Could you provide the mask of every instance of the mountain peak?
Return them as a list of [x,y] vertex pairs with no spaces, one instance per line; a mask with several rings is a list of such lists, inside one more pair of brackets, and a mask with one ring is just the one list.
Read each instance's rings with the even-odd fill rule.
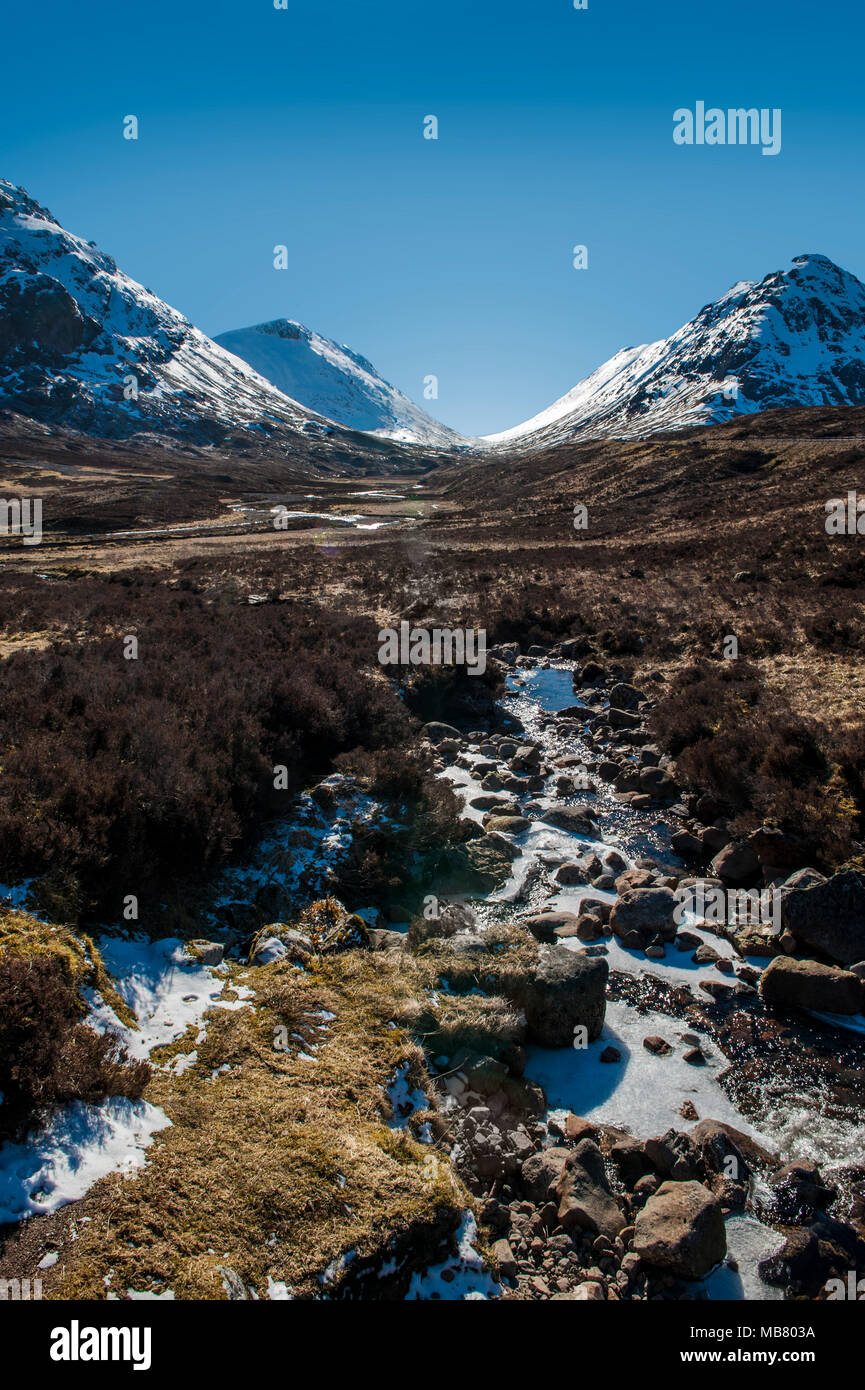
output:
[[459,447],[467,442],[463,436],[434,420],[404,394],[379,375],[372,363],[355,351],[321,335],[294,320],[282,318],[218,335],[215,341],[227,351],[247,363],[282,392],[314,412],[345,426],[399,441],[439,447]]
[[778,407],[865,404],[865,285],[820,252],[795,256],[789,269],[771,272],[759,282],[741,280],[668,338],[619,353],[548,408],[524,424],[486,439],[492,445],[517,443],[538,447],[572,438],[639,437],[649,433],[723,421],[738,415]]

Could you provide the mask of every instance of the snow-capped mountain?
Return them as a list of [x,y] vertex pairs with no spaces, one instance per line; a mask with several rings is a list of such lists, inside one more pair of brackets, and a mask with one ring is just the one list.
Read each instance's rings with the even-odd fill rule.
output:
[[240,430],[263,438],[327,428],[242,361],[213,342],[174,309],[119,270],[114,260],[95,246],[68,232],[22,189],[0,179],[0,407],[46,422],[55,422],[96,435],[119,439],[142,431],[173,435],[199,443],[218,442]]
[[666,430],[726,421],[738,415],[779,407],[865,404],[865,285],[821,254],[796,256],[791,270],[771,273],[759,282],[740,282],[667,339],[621,351],[544,411],[515,428],[484,438],[487,446],[541,447],[573,438],[637,437]]
[[244,361],[286,395],[314,411],[345,426],[400,441],[419,443],[439,447],[454,447],[468,443],[464,437],[433,419],[396,388],[382,378],[366,358],[288,318],[277,320],[217,335],[214,341]]

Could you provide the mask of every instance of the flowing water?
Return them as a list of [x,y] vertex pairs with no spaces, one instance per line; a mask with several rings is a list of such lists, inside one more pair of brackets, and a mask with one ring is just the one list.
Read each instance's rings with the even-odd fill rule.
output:
[[[788,1081],[763,1083],[744,1112],[736,1102],[735,1068],[706,1031],[643,1004],[639,1007],[628,998],[610,998],[601,1037],[584,1049],[527,1049],[526,1075],[543,1085],[552,1117],[571,1111],[586,1118],[623,1127],[640,1139],[661,1134],[671,1128],[686,1132],[694,1122],[682,1118],[682,1104],[690,1102],[699,1117],[721,1120],[747,1133],[786,1161],[806,1157],[825,1165],[859,1163],[865,1144],[865,1130],[855,1114],[843,1114],[818,1079],[793,1091]],[[577,913],[583,897],[616,899],[588,885],[560,888],[548,878],[558,864],[594,852],[601,856],[614,849],[630,863],[647,855],[681,874],[669,841],[679,822],[667,811],[640,813],[615,799],[610,789],[599,782],[597,794],[577,793],[576,800],[589,800],[605,837],[595,842],[538,822],[513,839],[522,850],[508,882],[477,907],[481,923],[549,908]],[[546,764],[566,755],[597,762],[599,751],[574,729],[558,729],[549,717],[580,702],[574,694],[571,668],[521,668],[510,678],[503,709],[523,727],[525,739],[540,744]],[[710,1298],[775,1298],[781,1295],[761,1282],[755,1265],[783,1243],[779,1234],[750,1215],[728,1218],[728,1249],[738,1263],[738,1273],[724,1266],[702,1284]],[[615,936],[602,938],[610,970],[647,984],[652,977],[668,985],[688,985],[695,997],[710,1000],[698,982],[714,973],[672,945],[660,961],[624,947]],[[481,821],[484,813],[465,804],[481,790],[470,768],[451,766],[444,773],[465,805],[465,813]],[[702,930],[687,916],[683,924],[722,956],[736,957],[735,947],[725,939]],[[697,1068],[684,1061],[682,1034],[697,1035],[707,1064]],[[662,1035],[674,1048],[670,1055],[656,1056],[643,1046],[644,1037]],[[542,793],[514,797],[546,807],[562,798]],[[611,1045],[621,1054],[618,1063],[601,1062],[600,1054]],[[584,950],[584,944],[573,937],[561,943],[569,949]],[[467,761],[484,761],[482,755],[469,752]],[[761,969],[766,959],[748,961]]]

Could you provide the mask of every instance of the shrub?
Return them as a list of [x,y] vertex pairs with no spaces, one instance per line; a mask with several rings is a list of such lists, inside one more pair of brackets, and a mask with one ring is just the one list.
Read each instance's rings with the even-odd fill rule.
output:
[[46,952],[34,955],[4,954],[0,968],[0,1090],[4,1099],[0,1111],[0,1140],[20,1138],[37,1120],[44,1120],[57,1105],[77,1100],[94,1104],[110,1095],[139,1099],[151,1073],[147,1062],[131,1062],[115,1034],[99,1035],[82,1021],[82,1004],[60,956]]

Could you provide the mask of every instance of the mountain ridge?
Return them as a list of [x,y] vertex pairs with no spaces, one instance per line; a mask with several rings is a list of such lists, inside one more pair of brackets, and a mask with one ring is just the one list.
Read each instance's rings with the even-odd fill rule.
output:
[[487,448],[515,445],[534,448],[581,438],[630,438],[697,425],[722,423],[738,416],[783,406],[865,405],[865,285],[820,253],[795,256],[792,270],[771,272],[759,282],[739,281],[668,338],[621,350],[549,407],[514,428],[482,438]]
[[345,451],[404,447],[485,456],[500,450],[532,450],[575,439],[634,438],[717,423],[781,407],[865,405],[865,285],[819,252],[796,256],[790,269],[770,272],[759,281],[739,281],[667,338],[621,350],[543,411],[509,430],[472,439],[435,420],[377,372],[368,358],[286,317],[208,337],[179,312],[121,271],[112,257],[65,229],[26,190],[0,179],[0,409],[104,438],[157,437],[205,446],[252,442],[282,452],[303,434]]
[[400,442],[457,448],[472,443],[465,437],[434,419],[379,374],[370,361],[346,345],[339,344],[292,319],[281,318],[216,335],[213,341],[247,363],[284,394],[339,424]]

